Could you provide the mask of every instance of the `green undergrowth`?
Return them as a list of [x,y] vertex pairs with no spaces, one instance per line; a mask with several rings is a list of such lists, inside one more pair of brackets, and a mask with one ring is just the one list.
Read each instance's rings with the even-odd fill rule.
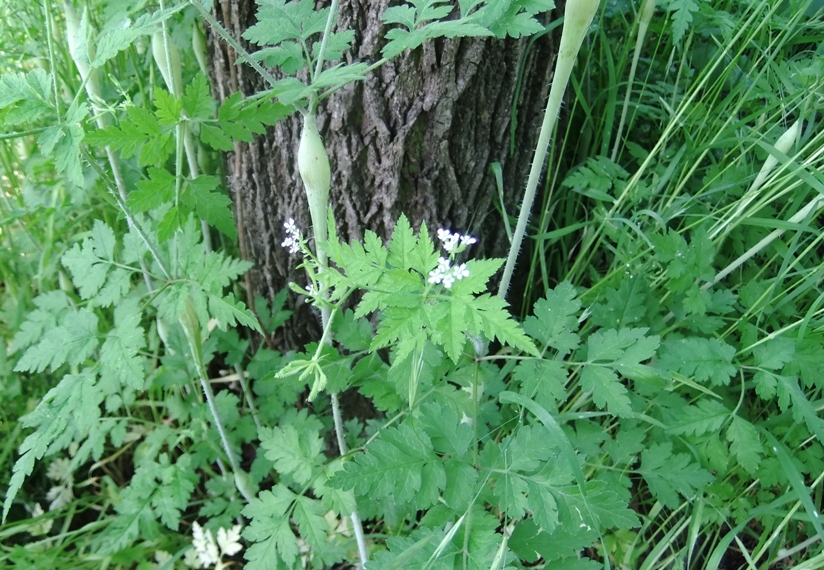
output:
[[[216,100],[199,60],[206,26],[231,43],[204,3],[105,2],[63,7],[10,0],[0,5],[8,25],[0,34],[0,201],[3,351],[0,360],[0,487],[5,498],[0,536],[0,563],[25,568],[342,568],[362,563],[371,568],[822,568],[824,449],[824,291],[822,285],[824,26],[818,2],[661,0],[649,12],[629,1],[603,2],[580,51],[546,161],[546,173],[519,262],[529,273],[520,316],[510,314],[507,301],[487,289],[505,260],[478,258],[465,228],[427,228],[400,216],[390,236],[364,229],[362,242],[340,240],[333,217],[299,229],[284,212],[284,245],[300,262],[292,288],[248,307],[240,278],[252,265],[242,259],[219,156],[297,112],[309,118],[328,95],[409,49],[444,38],[530,36],[558,26],[551,1],[419,1],[395,5],[384,12],[387,46],[376,63],[346,58],[355,31],[335,28],[335,5],[317,10],[309,0],[259,2],[258,23],[243,35],[260,51],[245,55],[268,85],[256,97]],[[325,326],[323,337],[298,352],[277,353],[259,339],[290,328],[287,296],[314,304]],[[368,413],[353,412],[353,394],[367,403]],[[500,221],[513,228],[518,210]],[[512,152],[533,153],[512,140]]]

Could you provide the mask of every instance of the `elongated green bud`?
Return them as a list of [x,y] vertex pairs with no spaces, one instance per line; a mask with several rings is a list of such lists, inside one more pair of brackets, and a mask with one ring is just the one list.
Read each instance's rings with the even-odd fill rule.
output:
[[[798,119],[795,123],[788,128],[775,142],[774,148],[783,154],[788,154],[792,148],[799,136],[801,131],[802,120]],[[766,159],[755,180],[746,194],[751,195],[758,191],[778,163],[778,159],[774,155],[770,154]]]
[[67,32],[66,36],[70,54],[85,84],[88,96],[101,98],[101,90],[96,70],[91,67],[91,62],[94,57],[93,47],[89,43],[90,28],[88,18],[88,13],[84,10],[83,19],[79,18],[74,6],[69,0],[65,0],[64,5]]
[[244,498],[248,501],[257,496],[258,490],[257,486],[254,484],[250,475],[241,469],[239,469],[234,471],[234,480],[236,487]]
[[159,31],[152,35],[152,49],[153,57],[160,71],[169,92],[177,97],[181,96],[183,92],[183,88],[180,55],[177,49],[169,38],[165,35],[163,31]]
[[322,140],[318,132],[315,114],[305,115],[298,153],[298,169],[305,187],[314,231],[317,242],[326,241],[327,233],[327,216],[331,174],[330,162]]
[[204,33],[201,29],[197,22],[193,22],[192,41],[192,48],[201,70],[204,75],[208,75],[207,51],[206,38]]
[[[747,207],[759,196],[759,191],[778,163],[778,159],[771,153],[766,159],[755,179],[738,204],[734,212],[717,223],[710,233],[710,238],[714,239],[723,232],[728,232],[739,221]],[[800,118],[775,141],[774,148],[784,154],[788,154],[801,133],[802,120]]]
[[[569,0],[566,5],[564,16],[564,21],[561,40],[559,48],[559,59],[575,59],[585,36],[599,6],[601,0]],[[556,67],[561,68],[560,60]]]
[[517,258],[526,229],[549,144],[551,133],[557,120],[563,96],[569,81],[572,69],[586,34],[599,5],[600,0],[569,0],[566,4],[563,26],[555,72],[541,129],[536,147],[518,220],[514,233],[503,275],[499,286],[498,297],[505,299]]
[[644,0],[641,8],[640,17],[640,24],[646,27],[651,20],[656,7],[656,0]]

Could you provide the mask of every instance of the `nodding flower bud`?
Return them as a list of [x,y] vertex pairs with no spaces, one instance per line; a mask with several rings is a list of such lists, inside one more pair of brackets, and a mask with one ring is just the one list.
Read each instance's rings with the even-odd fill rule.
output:
[[329,159],[322,140],[318,132],[315,114],[308,114],[304,116],[303,128],[298,151],[298,169],[305,187],[314,231],[317,241],[326,241],[326,228],[329,193],[331,181],[331,171]]
[[88,13],[84,10],[82,20],[78,15],[72,3],[68,0],[64,2],[67,33],[66,37],[71,57],[80,73],[81,77],[86,83],[86,89],[89,96],[101,98],[101,90],[96,70],[91,67],[91,62],[94,58],[94,47],[88,42],[91,29],[88,18]]
[[160,71],[169,92],[176,97],[180,97],[183,92],[183,87],[180,56],[178,51],[172,42],[170,37],[162,31],[158,31],[152,35],[152,47],[153,57]]

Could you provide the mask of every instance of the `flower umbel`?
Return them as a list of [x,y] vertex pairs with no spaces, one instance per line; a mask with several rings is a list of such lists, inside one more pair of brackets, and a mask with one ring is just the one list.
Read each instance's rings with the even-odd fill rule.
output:
[[282,247],[287,248],[290,254],[294,254],[300,251],[301,234],[295,223],[293,218],[289,218],[283,225],[286,231],[287,236],[281,244]]
[[438,267],[430,272],[428,282],[434,284],[443,284],[447,289],[451,288],[455,281],[460,280],[470,275],[465,263],[452,267],[449,259],[440,257],[438,263]]
[[437,237],[442,243],[444,250],[449,254],[449,258],[440,257],[438,263],[438,267],[429,273],[428,282],[432,284],[442,284],[449,290],[455,282],[467,277],[469,277],[470,273],[465,263],[462,263],[453,267],[451,264],[455,255],[461,252],[467,247],[477,242],[476,238],[441,228],[437,232]]
[[437,231],[437,235],[439,239],[443,244],[444,249],[449,253],[457,253],[463,250],[464,248],[477,242],[477,239],[471,236],[451,232],[446,229],[442,228]]

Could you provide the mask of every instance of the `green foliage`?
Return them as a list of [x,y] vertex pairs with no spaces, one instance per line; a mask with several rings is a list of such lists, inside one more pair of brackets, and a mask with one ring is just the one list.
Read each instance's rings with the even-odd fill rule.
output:
[[382,20],[387,24],[396,24],[400,26],[390,30],[385,37],[390,41],[381,49],[385,58],[391,58],[409,49],[415,49],[429,39],[441,37],[450,38],[472,36],[518,37],[534,34],[543,31],[543,27],[535,16],[554,9],[554,1],[536,1],[526,2],[507,0],[486,1],[482,0],[459,1],[460,17],[455,19],[446,19],[453,12],[453,6],[444,0],[427,0],[415,1],[389,8],[382,13]]
[[[406,217],[401,215],[388,247],[384,247],[374,233],[366,231],[365,246],[342,244],[332,231],[328,249],[329,258],[342,270],[332,277],[330,284],[338,291],[347,291],[358,288],[369,289],[355,310],[354,318],[360,318],[380,309],[381,319],[370,348],[374,350],[393,344],[396,348],[393,366],[398,365],[416,351],[420,351],[427,340],[442,348],[453,362],[457,362],[463,352],[469,335],[482,335],[491,340],[495,339],[536,355],[536,349],[505,310],[505,302],[488,294],[476,295],[485,288],[486,282],[501,264],[500,260],[468,261],[465,266],[470,274],[447,290],[428,282],[427,278],[438,265],[438,255],[424,223],[416,238]],[[332,298],[344,297],[347,293],[333,293]]]
[[[355,61],[348,51],[359,31],[335,27],[324,37],[330,11],[306,0],[258,2],[258,21],[243,36],[261,50],[237,60],[279,69],[266,92],[215,101],[207,77],[183,56],[186,89],[174,95],[157,85],[143,48],[162,25],[178,48],[188,44],[196,1],[148,12],[146,3],[89,5],[81,21],[81,46],[96,77],[83,79],[57,30],[64,15],[14,0],[0,61],[0,191],[0,275],[3,285],[0,369],[4,541],[1,564],[31,568],[182,567],[182,557],[208,556],[208,544],[252,568],[351,567],[360,558],[352,520],[363,520],[370,568],[636,568],[801,566],[821,558],[818,506],[824,457],[824,421],[819,417],[824,361],[821,336],[820,173],[814,168],[823,140],[814,110],[824,79],[809,3],[660,2],[637,64],[644,84],[631,90],[628,128],[613,133],[618,100],[624,92],[635,9],[624,1],[605,5],[567,96],[566,119],[554,136],[545,203],[535,209],[530,285],[515,305],[524,307],[522,324],[488,288],[502,261],[473,258],[465,245],[441,253],[425,223],[418,230],[402,215],[389,237],[362,228],[363,240],[343,244],[330,218],[328,242],[316,244],[331,262],[299,240],[309,287],[292,286],[330,317],[320,341],[285,355],[270,349],[257,334],[288,335],[287,291],[246,308],[238,281],[252,264],[236,259],[234,219],[214,151],[234,151],[295,110],[309,111],[332,92],[431,39],[544,34],[553,3],[541,0],[413,0],[384,10],[383,61]],[[799,118],[806,126],[788,148],[776,141]],[[768,159],[775,160],[764,179],[753,183]],[[87,96],[84,86],[102,81],[100,93]],[[333,452],[339,436],[352,451]],[[364,400],[368,413],[348,407]]]

